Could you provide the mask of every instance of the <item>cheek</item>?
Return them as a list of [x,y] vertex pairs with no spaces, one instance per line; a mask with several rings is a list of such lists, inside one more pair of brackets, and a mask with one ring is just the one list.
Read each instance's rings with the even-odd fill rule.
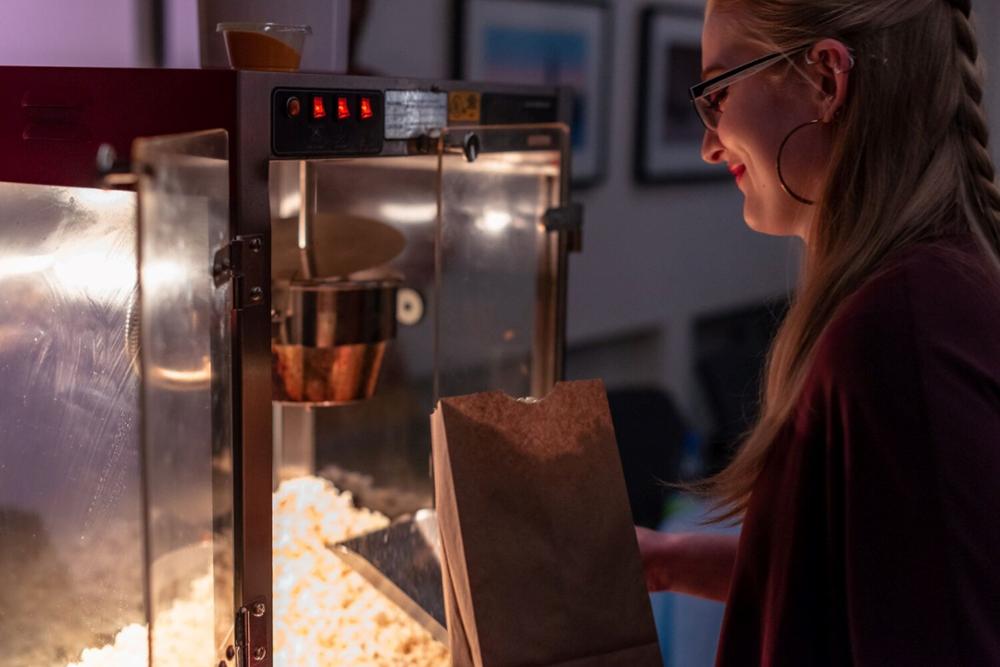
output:
[[[749,177],[745,184],[744,217],[750,229],[766,234],[785,236],[793,233],[796,204],[781,189],[776,166],[779,147],[786,136],[799,122],[794,110],[782,106],[781,99],[771,95],[761,94],[754,97],[734,98],[732,107],[726,109],[727,123],[720,127],[720,140],[728,150],[730,160],[746,163]],[[804,153],[797,150],[793,164],[783,165],[787,172],[790,168],[797,174],[802,170],[798,160]]]
[[735,153],[733,159],[745,163],[758,179],[764,177],[773,165],[782,139],[787,131],[787,122],[772,98],[766,95],[735,97],[732,105],[726,110],[727,122],[724,127],[720,127],[720,140]]

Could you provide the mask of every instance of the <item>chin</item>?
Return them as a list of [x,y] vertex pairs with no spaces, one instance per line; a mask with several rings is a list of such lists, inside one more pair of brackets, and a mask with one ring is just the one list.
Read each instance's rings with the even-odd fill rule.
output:
[[755,232],[771,236],[786,237],[797,236],[796,225],[790,224],[779,216],[763,214],[749,210],[748,206],[744,206],[744,219],[747,226]]
[[747,224],[750,229],[755,232],[770,236],[783,237],[789,237],[798,235],[795,232],[785,227],[772,225],[757,225],[747,220]]
[[755,232],[768,235],[775,235],[776,231],[773,224],[769,224],[770,217],[750,210],[748,201],[744,208],[744,220],[748,228]]

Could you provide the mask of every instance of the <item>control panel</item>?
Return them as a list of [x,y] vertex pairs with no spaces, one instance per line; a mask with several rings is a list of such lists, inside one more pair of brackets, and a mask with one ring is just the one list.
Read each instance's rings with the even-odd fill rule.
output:
[[277,156],[318,156],[329,155],[344,156],[377,154],[382,151],[385,119],[383,93],[379,91],[277,88],[272,93],[272,151]]

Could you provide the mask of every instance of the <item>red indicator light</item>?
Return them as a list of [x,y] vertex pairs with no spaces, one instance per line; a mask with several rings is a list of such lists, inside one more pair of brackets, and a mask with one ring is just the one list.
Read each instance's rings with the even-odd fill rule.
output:
[[326,117],[326,113],[323,98],[319,96],[315,96],[313,99],[313,112],[312,114],[314,119],[320,119]]
[[294,118],[299,116],[301,111],[301,105],[300,100],[296,97],[292,97],[287,100],[286,107],[287,112],[288,116]]
[[338,97],[337,110],[338,119],[348,119],[351,115],[350,110],[348,105],[348,101],[346,97]]
[[366,120],[372,118],[374,115],[370,98],[362,97],[360,105],[360,115],[361,119]]

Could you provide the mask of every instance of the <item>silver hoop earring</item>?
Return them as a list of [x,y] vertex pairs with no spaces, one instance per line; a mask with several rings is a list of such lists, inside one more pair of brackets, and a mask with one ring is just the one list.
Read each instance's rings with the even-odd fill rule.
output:
[[807,127],[818,124],[823,121],[821,119],[816,119],[798,126],[791,130],[782,142],[779,148],[776,161],[777,174],[779,179],[780,184],[785,193],[795,200],[805,205],[811,206],[815,205],[815,202],[799,195],[793,191],[784,178],[782,170],[781,163],[783,152],[790,139],[798,132]]
[[856,65],[856,61],[854,56],[849,54],[849,65],[845,68],[834,67],[834,72],[837,74],[842,74],[849,71],[853,70]]

